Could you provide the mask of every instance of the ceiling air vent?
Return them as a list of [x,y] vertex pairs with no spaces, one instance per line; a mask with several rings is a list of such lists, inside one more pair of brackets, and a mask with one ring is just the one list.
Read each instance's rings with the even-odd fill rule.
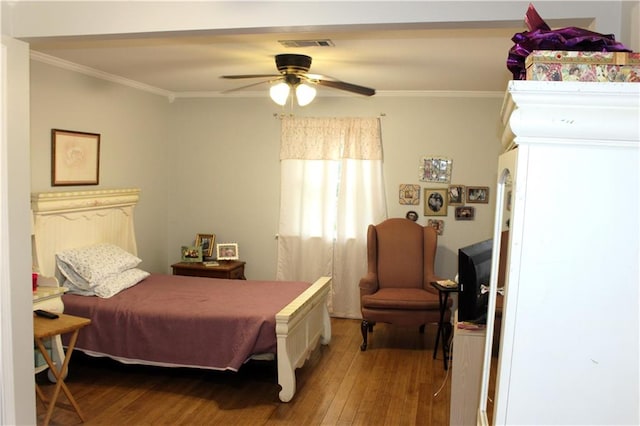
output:
[[320,39],[318,40],[279,40],[278,42],[284,46],[288,48],[307,47],[333,47],[334,43],[328,39]]

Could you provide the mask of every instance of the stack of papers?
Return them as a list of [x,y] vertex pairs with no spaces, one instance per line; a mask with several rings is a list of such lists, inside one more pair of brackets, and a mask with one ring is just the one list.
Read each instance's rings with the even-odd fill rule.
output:
[[458,322],[457,324],[457,328],[459,329],[472,330],[482,330],[486,328],[486,324],[477,324],[469,322]]
[[459,285],[454,281],[450,280],[446,279],[448,280],[442,280],[436,281],[438,284],[444,287],[451,288],[457,287]]

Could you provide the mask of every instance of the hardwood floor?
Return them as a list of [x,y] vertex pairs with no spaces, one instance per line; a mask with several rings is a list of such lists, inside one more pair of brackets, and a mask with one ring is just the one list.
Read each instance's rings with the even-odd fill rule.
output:
[[[444,371],[441,350],[436,360],[431,359],[437,325],[428,325],[423,336],[414,328],[400,328],[378,323],[370,336],[368,350],[361,353],[360,321],[332,318],[332,339],[330,344],[316,349],[303,368],[297,370],[297,391],[291,403],[279,402],[275,362],[249,362],[238,373],[125,365],[106,359],[90,358],[79,352],[73,354],[66,382],[86,417],[86,425],[297,425],[448,425],[451,376]],[[72,425],[82,423],[75,412],[56,406],[50,425]],[[36,378],[46,396],[51,395],[53,387],[46,378],[46,373],[41,373]],[[38,423],[43,423],[45,406],[37,399]],[[67,402],[63,394],[59,400]]]

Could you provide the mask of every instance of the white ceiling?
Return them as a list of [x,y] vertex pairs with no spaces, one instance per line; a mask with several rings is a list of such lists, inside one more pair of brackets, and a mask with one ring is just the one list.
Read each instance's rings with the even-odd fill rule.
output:
[[[280,53],[301,53],[313,57],[310,73],[320,74],[344,81],[377,89],[378,93],[437,91],[484,91],[503,92],[511,75],[506,66],[508,51],[513,46],[512,35],[525,30],[524,22],[503,22],[441,24],[436,27],[424,24],[374,26],[358,25],[336,27],[306,32],[298,30],[294,32],[206,31],[165,33],[161,36],[145,34],[120,34],[109,36],[36,38],[29,40],[32,51],[37,52],[33,57],[55,62],[59,59],[122,79],[126,79],[175,96],[231,96],[267,92],[269,85],[265,83],[228,93],[223,92],[268,79],[235,80],[221,79],[221,75],[244,74],[278,74],[273,57]],[[278,40],[307,40],[330,39],[335,46],[326,47],[286,48]],[[555,27],[568,26],[588,27],[591,22],[586,19],[547,22]],[[319,96],[346,93],[331,88],[320,87]]]

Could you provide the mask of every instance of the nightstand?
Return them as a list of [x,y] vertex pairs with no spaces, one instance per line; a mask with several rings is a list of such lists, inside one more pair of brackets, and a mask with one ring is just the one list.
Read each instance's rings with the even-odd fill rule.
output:
[[174,275],[190,276],[194,276],[211,278],[234,279],[246,280],[244,273],[245,262],[233,260],[229,260],[227,261],[218,261],[218,266],[206,266],[205,264],[198,262],[188,263],[190,262],[181,262],[171,265]]

